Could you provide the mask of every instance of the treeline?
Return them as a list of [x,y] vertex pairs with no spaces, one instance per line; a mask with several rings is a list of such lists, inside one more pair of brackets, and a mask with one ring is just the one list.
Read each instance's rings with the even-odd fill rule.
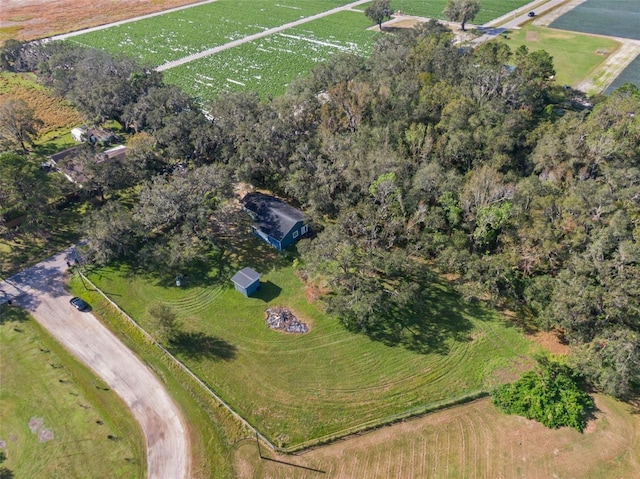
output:
[[[251,92],[223,95],[209,105],[197,105],[173,88],[163,85],[157,73],[137,67],[106,69],[109,62],[132,64],[99,53],[62,46],[39,67],[40,77],[95,119],[116,118],[139,135],[148,135],[145,152],[152,160],[137,160],[140,179],[147,182],[136,205],[106,207],[91,220],[113,226],[104,216],[116,211],[126,225],[107,242],[93,231],[93,245],[105,261],[156,242],[178,252],[194,243],[204,248],[182,258],[190,262],[208,248],[219,247],[221,226],[211,226],[229,194],[228,181],[242,181],[271,190],[299,203],[316,222],[317,238],[299,243],[305,275],[329,289],[324,302],[351,327],[371,335],[411,335],[425,298],[425,281],[434,271],[446,275],[466,300],[484,301],[514,310],[531,326],[559,330],[574,348],[574,360],[595,386],[615,396],[627,396],[640,380],[640,92],[630,84],[589,104],[582,93],[553,84],[553,59],[545,52],[529,52],[524,46],[512,52],[505,43],[485,43],[473,50],[460,48],[445,27],[433,22],[403,33],[382,36],[370,57],[341,56],[316,67],[310,75],[292,85],[284,96],[264,101]],[[179,213],[171,207],[180,203],[176,182],[189,183],[203,177],[217,186],[212,204],[185,205]],[[89,79],[76,67],[93,55],[98,58]],[[186,165],[183,171],[168,175],[156,163]],[[129,92],[124,101],[106,100],[101,95],[115,95]],[[166,199],[165,210],[154,211],[160,197]],[[90,91],[78,82],[95,82]],[[140,222],[146,214],[155,221]]]

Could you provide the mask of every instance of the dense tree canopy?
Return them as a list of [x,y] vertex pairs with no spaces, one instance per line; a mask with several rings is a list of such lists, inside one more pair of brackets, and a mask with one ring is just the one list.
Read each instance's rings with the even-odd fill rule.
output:
[[[120,118],[136,133],[126,160],[142,184],[134,204],[107,207],[93,216],[89,236],[97,260],[105,261],[136,250],[144,257],[164,259],[162,264],[184,264],[224,247],[225,226],[231,222],[227,208],[231,181],[244,181],[294,199],[315,220],[316,239],[299,242],[303,275],[328,287],[325,305],[351,327],[372,334],[382,331],[407,337],[417,332],[416,323],[428,284],[423,279],[437,272],[446,275],[464,299],[508,307],[532,327],[558,329],[575,349],[575,359],[594,385],[614,395],[627,395],[639,381],[640,330],[640,91],[629,84],[591,105],[581,92],[555,86],[553,60],[546,52],[531,52],[523,47],[513,51],[504,43],[487,43],[471,51],[454,44],[451,31],[434,21],[411,30],[382,36],[367,59],[345,54],[315,68],[308,77],[294,82],[284,96],[263,102],[253,93],[228,94],[206,105],[197,105],[174,88],[164,86],[156,74],[122,60],[99,58],[103,54],[54,45],[9,52],[14,65],[40,64],[42,79],[70,98],[92,118]],[[82,91],[93,84],[95,96],[82,96]],[[96,180],[109,177],[95,170]],[[78,65],[87,65],[91,73],[84,73]]]

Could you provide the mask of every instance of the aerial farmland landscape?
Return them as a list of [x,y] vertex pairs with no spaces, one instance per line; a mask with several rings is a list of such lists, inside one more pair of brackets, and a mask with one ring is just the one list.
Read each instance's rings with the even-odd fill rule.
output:
[[640,8],[635,0],[358,0],[253,0],[165,1],[7,0],[0,5],[0,478],[451,478],[637,478],[640,474],[640,36]]

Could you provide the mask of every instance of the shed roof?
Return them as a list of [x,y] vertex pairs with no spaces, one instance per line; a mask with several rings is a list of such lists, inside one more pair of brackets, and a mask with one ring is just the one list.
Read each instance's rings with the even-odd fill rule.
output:
[[247,288],[248,287],[260,279],[260,274],[256,272],[256,271],[249,267],[246,267],[236,273],[231,279],[234,283],[243,288]]
[[304,221],[304,214],[299,210],[275,197],[257,192],[246,194],[242,201],[243,206],[254,214],[254,225],[264,233],[279,241],[283,239],[292,228],[300,221]]

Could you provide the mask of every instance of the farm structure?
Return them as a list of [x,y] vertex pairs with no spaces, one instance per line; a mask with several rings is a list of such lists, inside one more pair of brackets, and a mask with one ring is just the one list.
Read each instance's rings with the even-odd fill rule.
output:
[[242,201],[242,206],[253,218],[252,230],[261,239],[278,250],[282,250],[294,243],[307,233],[309,229],[302,212],[276,197],[257,192],[246,194]]
[[249,267],[245,267],[234,275],[231,279],[235,286],[235,289],[242,293],[244,296],[248,297],[256,291],[260,285],[260,274],[251,268]]

